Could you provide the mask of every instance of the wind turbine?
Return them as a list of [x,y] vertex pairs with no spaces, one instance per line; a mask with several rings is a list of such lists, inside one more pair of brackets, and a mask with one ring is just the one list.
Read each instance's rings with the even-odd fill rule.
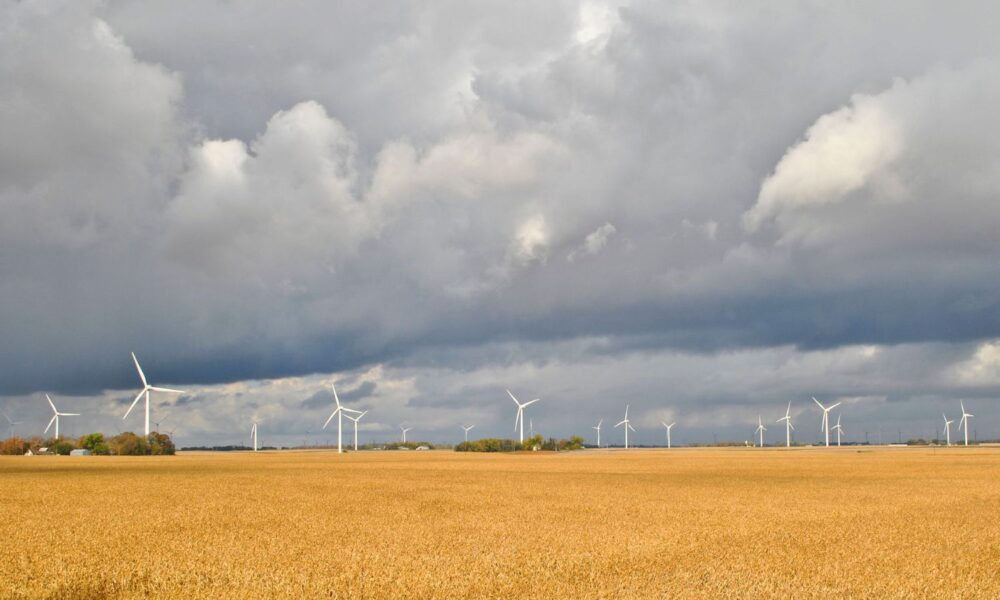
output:
[[164,416],[161,416],[159,421],[152,421],[152,424],[156,427],[155,431],[159,432],[160,430],[161,425],[162,421],[166,419],[168,415]]
[[176,393],[181,394],[185,392],[173,389],[156,387],[149,385],[133,351],[131,354],[141,380],[143,384],[143,388],[136,397],[132,404],[124,416],[123,420],[127,418],[139,400],[145,394],[145,434],[148,438],[150,432],[150,391],[155,391],[169,393]]
[[529,438],[533,438],[534,436],[533,424],[533,420],[529,418]]
[[967,413],[964,407],[964,402],[960,401],[962,412],[962,416],[959,425],[960,429],[964,427],[964,445],[968,447],[968,426],[969,422],[968,419],[974,417],[974,415]]
[[597,426],[591,428],[597,431],[597,447],[600,448],[600,434],[601,426],[603,422],[603,419],[600,419],[598,424],[597,425]]
[[475,425],[471,425],[467,426],[463,425],[461,427],[464,431],[465,442],[468,442],[468,434],[471,429],[475,427]]
[[615,429],[616,428],[624,425],[625,439],[625,449],[628,449],[628,432],[630,428],[633,432],[636,430],[632,427],[628,418],[628,414],[629,404],[626,407],[624,420],[615,425]]
[[661,422],[666,429],[667,448],[670,449],[671,447],[671,431],[672,427],[677,423],[673,422],[669,425],[661,421]]
[[9,425],[9,437],[12,438],[14,437],[14,426],[17,425],[22,424],[22,422],[16,422],[11,420],[9,416],[4,413],[0,412],[7,421]]
[[251,430],[251,434],[253,441],[253,451],[256,452],[258,451],[258,435],[257,437],[258,429],[258,424],[256,420],[254,420],[252,426]]
[[46,397],[54,413],[54,415],[43,433],[47,433],[54,423],[55,425],[54,435],[57,440],[59,437],[59,416],[80,416],[79,413],[62,413],[58,411],[49,395],[45,394]]
[[823,414],[821,426],[821,431],[825,431],[825,443],[826,447],[829,447],[829,434],[830,430],[829,423],[829,412],[834,408],[838,406],[841,402],[838,402],[828,407],[824,407],[814,396],[813,398],[814,402],[823,410]]
[[790,401],[786,410],[786,415],[775,422],[778,423],[782,421],[786,421],[786,447],[790,447],[790,436],[791,432],[794,428],[791,423],[790,408],[791,403]]
[[843,429],[841,425],[841,415],[838,414],[838,418],[837,423],[832,429],[837,431],[837,446],[840,447],[841,445],[841,434],[843,433]]
[[360,420],[368,411],[361,412],[358,416],[354,417],[349,415],[345,415],[349,419],[354,422],[354,450],[357,451],[358,449],[358,423]]
[[[506,391],[518,408],[515,420],[515,431],[520,431],[519,436],[519,440],[523,445],[523,419],[524,421],[523,412],[524,408],[540,400],[539,398],[534,399],[525,403],[520,403],[508,389]],[[519,424],[520,428],[518,429]]]
[[338,453],[342,453],[342,420],[345,412],[351,412],[357,414],[361,412],[341,406],[341,404],[334,384],[331,384],[335,400],[337,406],[323,426],[324,431],[334,416],[338,416],[338,436],[337,441]]
[[407,428],[403,428],[401,425],[400,427],[402,434],[402,443],[406,444],[406,433],[412,429],[412,427]]
[[946,445],[949,446],[951,445],[950,440],[950,425],[955,421],[951,420],[948,420],[946,416],[942,412],[942,416],[945,424],[944,429],[945,427],[946,439]]
[[756,431],[755,429],[755,434],[759,433],[760,439],[760,447],[763,448],[764,446],[764,432],[766,431],[766,427],[763,426],[762,421],[760,414],[758,416],[758,427]]

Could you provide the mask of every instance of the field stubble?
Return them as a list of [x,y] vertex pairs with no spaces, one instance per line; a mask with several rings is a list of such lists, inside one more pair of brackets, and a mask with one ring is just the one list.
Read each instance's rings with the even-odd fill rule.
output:
[[184,454],[173,457],[3,457],[0,461],[0,540],[0,597],[234,597],[431,598],[535,596],[557,598],[694,597],[1000,597],[1000,524],[1000,449],[877,449],[590,451],[567,454],[472,455],[447,452],[365,453],[290,452],[249,454]]

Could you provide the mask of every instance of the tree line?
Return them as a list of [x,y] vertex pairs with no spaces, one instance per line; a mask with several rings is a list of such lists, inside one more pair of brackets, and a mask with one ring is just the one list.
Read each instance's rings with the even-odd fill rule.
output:
[[584,447],[584,439],[579,436],[572,436],[568,439],[560,439],[552,438],[544,439],[540,434],[525,439],[523,443],[512,439],[485,438],[473,441],[461,442],[454,447],[457,452],[512,452],[530,450],[555,451],[564,451],[579,450]]
[[37,436],[28,438],[12,437],[0,442],[0,455],[23,455],[30,451],[37,454],[41,448],[47,448],[49,452],[66,456],[76,449],[85,449],[96,455],[174,455],[176,450],[175,446],[169,435],[152,431],[147,437],[130,432],[124,432],[108,439],[101,433],[91,433],[76,439],[62,437],[45,439]]

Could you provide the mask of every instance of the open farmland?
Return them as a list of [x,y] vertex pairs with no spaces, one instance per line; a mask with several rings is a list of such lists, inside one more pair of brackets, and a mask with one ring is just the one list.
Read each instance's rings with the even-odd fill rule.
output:
[[605,598],[640,597],[1000,597],[1000,521],[1000,449],[927,449],[591,451],[561,454],[476,455],[445,452],[332,454],[324,451],[136,458],[2,457],[0,466],[3,517],[0,521],[0,597],[245,597],[424,598],[488,597]]

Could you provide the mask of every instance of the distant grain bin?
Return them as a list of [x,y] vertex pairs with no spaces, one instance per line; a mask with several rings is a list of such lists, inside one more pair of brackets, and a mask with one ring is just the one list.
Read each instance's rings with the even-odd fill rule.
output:
[[88,456],[93,455],[91,451],[87,449],[75,449],[70,452],[70,456]]

